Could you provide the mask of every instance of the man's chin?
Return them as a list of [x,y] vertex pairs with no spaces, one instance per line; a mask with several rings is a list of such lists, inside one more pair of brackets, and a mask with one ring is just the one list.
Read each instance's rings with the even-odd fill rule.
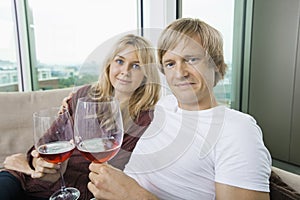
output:
[[179,93],[175,93],[175,95],[177,99],[180,104],[194,104],[198,102],[198,98],[197,97],[194,93],[185,92],[181,92]]

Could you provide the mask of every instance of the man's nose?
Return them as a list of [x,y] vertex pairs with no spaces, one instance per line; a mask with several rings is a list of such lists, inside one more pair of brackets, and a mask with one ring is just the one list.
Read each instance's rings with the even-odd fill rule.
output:
[[188,76],[188,68],[187,64],[183,61],[179,61],[181,62],[177,62],[176,67],[176,72],[177,76],[184,77]]

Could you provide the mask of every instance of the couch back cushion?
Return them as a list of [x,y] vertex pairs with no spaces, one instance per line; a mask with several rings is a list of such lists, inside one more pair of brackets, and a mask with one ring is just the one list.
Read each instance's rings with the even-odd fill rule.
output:
[[3,166],[3,162],[6,156],[16,153],[26,153],[29,148],[33,145],[33,123],[32,116],[34,112],[43,109],[56,106],[60,106],[63,98],[67,96],[73,90],[70,88],[67,89],[59,89],[43,91],[25,92],[0,92],[0,168],[4,167]]

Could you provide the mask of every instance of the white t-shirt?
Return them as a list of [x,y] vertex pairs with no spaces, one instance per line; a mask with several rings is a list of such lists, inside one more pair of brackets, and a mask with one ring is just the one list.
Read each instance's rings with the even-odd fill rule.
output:
[[154,115],[153,121],[137,144],[128,163],[125,168],[125,173],[137,180],[140,185],[149,191],[155,194],[161,199],[171,200],[184,199],[215,199],[215,182],[252,190],[269,192],[269,178],[271,170],[271,157],[263,142],[261,130],[254,119],[249,115],[228,108],[224,106],[219,106],[210,109],[198,111],[188,111],[178,108],[177,102],[174,96],[170,95],[162,99],[157,105]]

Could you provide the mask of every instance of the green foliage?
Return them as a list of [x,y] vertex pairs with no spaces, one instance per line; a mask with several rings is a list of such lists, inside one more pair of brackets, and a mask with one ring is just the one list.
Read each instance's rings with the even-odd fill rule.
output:
[[59,88],[64,88],[69,87],[78,86],[86,84],[90,84],[96,82],[98,79],[98,75],[94,75],[86,74],[79,77],[80,76],[75,76],[64,79],[59,79]]

